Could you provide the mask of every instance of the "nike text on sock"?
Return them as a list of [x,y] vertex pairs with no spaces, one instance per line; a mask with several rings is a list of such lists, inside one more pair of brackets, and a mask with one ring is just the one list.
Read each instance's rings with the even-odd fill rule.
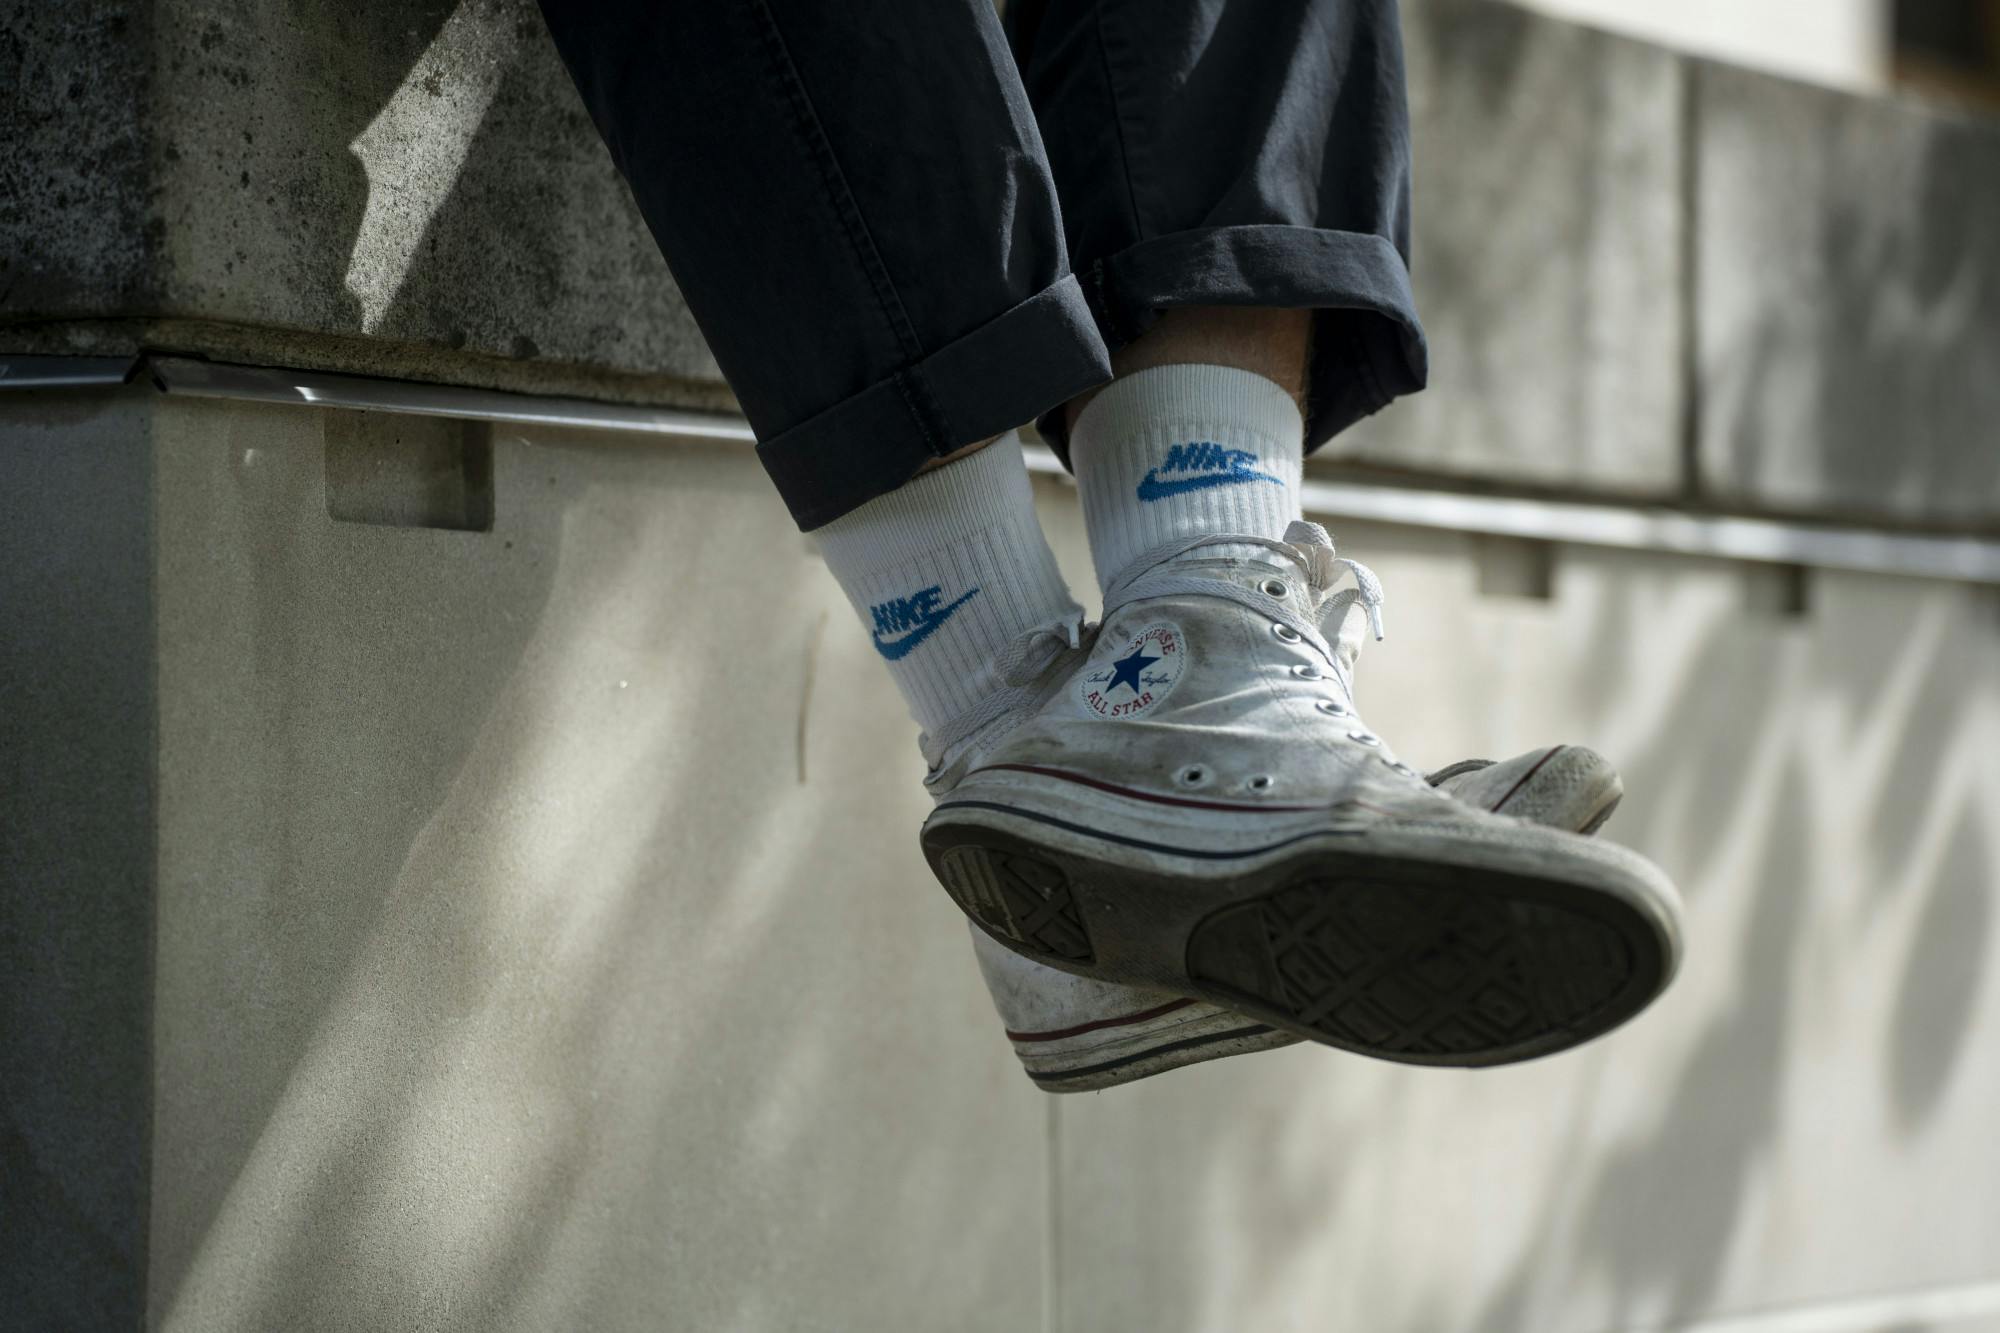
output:
[[816,531],[820,549],[921,727],[933,732],[1003,684],[992,667],[997,654],[1024,630],[1078,613],[1038,524],[1019,436],[1012,432],[972,455],[926,473]]
[[1168,365],[1135,372],[1102,389],[1079,416],[1071,435],[1071,449],[1092,555],[1101,588],[1137,556],[1156,545],[1188,537],[1229,534],[1278,538],[1301,513],[1298,496],[1303,450],[1303,419],[1291,396],[1274,382],[1252,372],[1215,365]]

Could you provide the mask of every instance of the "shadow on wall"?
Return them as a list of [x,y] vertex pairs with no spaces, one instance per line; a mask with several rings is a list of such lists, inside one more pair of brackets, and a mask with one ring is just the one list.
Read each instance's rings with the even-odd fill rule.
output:
[[[1905,601],[1893,580],[1869,581],[1867,601],[1850,608],[1830,576],[1820,576],[1828,604],[1806,659],[1746,625],[1718,624],[1693,656],[1659,734],[1625,759],[1631,791],[1668,797],[1627,803],[1610,835],[1637,846],[1688,849],[1673,867],[1698,910],[1713,878],[1723,874],[1756,896],[1724,968],[1738,997],[1704,1027],[1663,1085],[1671,1088],[1650,1135],[1609,1155],[1582,1192],[1582,1215],[1559,1267],[1603,1280],[1616,1295],[1614,1327],[1712,1314],[1760,1172],[1773,1168],[1788,1084],[1805,1076],[1790,1042],[1831,1015],[1860,1023],[1892,1013],[1872,1062],[1885,1073],[1886,1133],[1912,1140],[1927,1127],[1962,1060],[1991,962],[1990,895],[2000,882],[2000,859],[1978,821],[1997,794],[1979,756],[1991,739],[1991,698],[1979,694],[1981,658],[1962,657],[1964,638],[1991,640],[1991,625],[1956,620],[1965,594],[1949,585],[1911,585]],[[1801,969],[1809,950],[1823,969],[1882,929],[1891,900],[1917,919],[1905,960],[1889,977],[1861,968],[1850,977],[1809,976]],[[1480,1330],[1532,1330],[1544,1325],[1529,1303],[1540,1266],[1532,1253],[1479,1319]],[[1617,681],[1618,646],[1643,644],[1637,623],[1657,613],[1630,598],[1624,612],[1636,623],[1619,630],[1607,619],[1589,654]],[[1615,699],[1609,688],[1592,705],[1602,716]],[[1746,877],[1729,876],[1725,862],[1755,867]],[[1858,866],[1839,863],[1851,847],[1865,856]],[[1865,637],[1842,629],[1859,619],[1869,624]],[[1858,838],[1837,826],[1857,814]],[[1880,1154],[1885,1146],[1870,1140],[1854,1151]],[[1559,1206],[1564,1191],[1551,1190],[1545,1212]],[[1851,1209],[1853,1201],[1828,1198],[1829,1209]],[[1560,1234],[1553,1215],[1538,1235]],[[1873,1023],[1849,1039],[1865,1043]]]
[[[457,7],[460,0],[421,0],[399,5],[365,4],[317,12],[309,21],[296,8],[217,0],[171,24],[161,21],[159,39],[178,47],[162,57],[181,82],[164,82],[169,98],[203,100],[168,107],[163,118],[186,142],[167,142],[162,151],[189,176],[184,218],[167,218],[168,231],[215,250],[200,267],[229,309],[231,282],[257,282],[260,300],[283,290],[322,327],[359,331],[364,327],[362,302],[348,286],[349,267],[371,194],[368,174],[350,146],[396,95]],[[230,97],[206,99],[203,91],[220,84],[233,90]],[[242,198],[236,207],[217,201]],[[220,229],[218,218],[237,225]]]
[[1992,238],[2000,233],[2000,137],[1993,125],[1760,81],[1739,71],[1698,64],[1695,78],[1704,126],[1699,149],[1704,387],[1703,465],[1726,495],[1784,507],[1893,516],[1924,523],[1992,530],[2000,520],[2000,381],[1991,370],[2000,349],[2000,269]]
[[554,50],[533,0],[421,0],[413,5],[366,4],[322,12],[228,0],[200,0],[159,25],[171,76],[160,80],[169,201],[170,278],[185,309],[274,331],[366,336],[371,364],[411,364],[459,353],[713,382],[719,377]]
[[[1989,895],[2000,882],[2000,860],[1978,821],[1995,794],[1978,769],[1992,701],[1971,692],[1980,675],[1951,658],[1949,605],[1895,597],[1893,580],[1870,589],[1866,643],[1847,653],[1832,648],[1855,643],[1840,596],[1823,575],[1834,623],[1814,632],[1821,671],[1801,672],[1799,655],[1728,622],[1708,631],[1653,742],[1624,757],[1631,790],[1668,799],[1629,801],[1611,835],[1636,846],[1688,849],[1673,867],[1696,907],[1726,862],[1755,867],[1737,882],[1755,896],[1726,964],[1737,999],[1709,1020],[1663,1085],[1671,1088],[1649,1136],[1606,1157],[1582,1191],[1582,1217],[1571,1230],[1550,1215],[1536,1235],[1568,1235],[1573,1249],[1556,1266],[1604,1281],[1616,1295],[1614,1326],[1712,1314],[1760,1172],[1772,1168],[1788,1083],[1804,1075],[1789,1045],[1801,1028],[1842,1012],[1836,992],[1850,985],[1804,974],[1803,955],[1855,950],[1883,924],[1888,899],[1922,899],[1909,951],[1893,987],[1862,969],[1851,980],[1880,992],[1846,997],[1853,1020],[1891,1013],[1873,1062],[1886,1074],[1887,1132],[1910,1139],[1924,1131],[1962,1059],[1990,964]],[[1480,1330],[1532,1330],[1545,1325],[1529,1303],[1541,1266],[1532,1253],[1479,1319]],[[1617,646],[1644,643],[1634,624],[1620,631],[1607,619],[1591,652],[1616,682]],[[1858,840],[1833,827],[1847,811],[1873,817]],[[1867,857],[1862,867],[1840,865],[1836,856],[1857,842]],[[1566,1191],[1551,1189],[1544,1214],[1561,1206]],[[1653,611],[1628,603],[1626,615],[1643,620]],[[1957,625],[1978,641],[1991,627]],[[1860,884],[1829,900],[1840,879]]]
[[[214,1051],[180,1033],[167,1043],[162,1079],[206,1081],[164,1108],[153,1309],[166,1328],[799,1326],[852,1303],[981,1314],[996,1327],[1020,1314],[1043,1214],[1038,1174],[968,1210],[957,1182],[1023,1179],[1017,1163],[1038,1161],[1042,1119],[999,1044],[968,1050],[958,998],[978,1002],[954,910],[922,887],[913,844],[895,856],[853,830],[882,821],[882,785],[842,777],[843,765],[904,761],[892,788],[920,800],[905,730],[830,719],[843,748],[801,782],[794,747],[803,650],[828,590],[809,578],[771,579],[767,528],[690,544],[688,526],[727,510],[775,524],[783,514],[740,455],[661,468],[614,444],[583,465],[571,450],[519,449],[497,484],[496,564],[413,578],[395,553],[432,538],[335,525],[319,566],[259,570],[293,627],[260,624],[257,640],[294,641],[256,669],[277,691],[260,705],[284,737],[259,780],[273,795],[237,855],[284,849],[213,896],[185,875],[163,905],[162,974],[190,988],[163,1023],[221,1021]],[[213,995],[192,934],[229,935],[218,957],[255,974],[228,996]],[[512,579],[524,557],[541,563],[503,596],[469,595],[480,578]],[[195,1162],[236,1100],[250,1105],[221,1150]],[[754,615],[730,607],[750,568],[758,569]],[[866,955],[825,944],[846,937],[873,941]],[[979,1133],[999,1116],[1017,1143]],[[241,751],[245,729],[214,718]]]
[[[2000,854],[1980,819],[2000,802],[1991,621],[1968,618],[1980,595],[1949,585],[1820,576],[1821,604],[1808,619],[1778,621],[1730,609],[1728,566],[1608,553],[1593,557],[1592,599],[1567,605],[1557,655],[1578,665],[1544,684],[1577,691],[1566,711],[1570,737],[1614,748],[1631,793],[1606,834],[1661,859],[1688,894],[1694,931],[1681,988],[1631,1032],[1570,1058],[1570,1068],[1465,1076],[1458,1086],[1534,1121],[1457,1116],[1428,1074],[1337,1078],[1322,1052],[1280,1054],[1255,1078],[1201,1070],[1123,1093],[1141,1111],[1147,1154],[1128,1156],[1103,1141],[1117,1115],[1108,1102],[1061,1109],[1122,1171],[1094,1177],[1087,1151],[1067,1158],[1085,1191],[1117,1189],[1130,1197],[1078,1206],[1093,1262],[1137,1270],[1114,1289],[1137,1291],[1176,1328],[1313,1327],[1301,1297],[1380,1288],[1391,1273],[1438,1272],[1441,1249],[1485,1298],[1468,1312],[1460,1289],[1412,1298],[1393,1326],[1512,1333],[1639,1327],[1723,1313],[1740,1294],[1746,1251],[1765,1255],[1768,1299],[1848,1296],[1978,1274],[1947,1253],[1895,1261],[1900,1214],[1856,1218],[1888,1188],[1977,1210],[1977,1180],[1949,1175],[1950,1145],[1979,1129],[1964,1097],[1969,1078],[1991,1080],[1990,1050],[1972,1038],[1976,1014],[1992,1012],[1992,911]],[[1853,1289],[1828,1285],[1829,1252],[1854,1255]],[[1518,1105],[1528,1085],[1558,1093],[1543,1108]],[[1129,1170],[1140,1165],[1197,1179],[1177,1186]],[[1804,1144],[1842,1159],[1824,1172],[1811,1167]],[[1912,1176],[1889,1187],[1879,1177],[1901,1161]],[[1408,1172],[1368,1159],[1371,1141]],[[1548,1173],[1523,1179],[1522,1157]]]
[[[517,509],[522,548],[554,552],[475,672],[437,680],[453,644],[375,634],[366,600],[336,601],[332,627],[392,653],[351,660],[322,706],[367,705],[369,743],[410,758],[400,806],[335,786],[309,731],[290,731],[263,804],[276,832],[261,925],[309,967],[217,983],[289,1015],[206,1058],[243,1074],[247,1120],[202,1146],[198,1121],[179,1123],[190,1191],[157,1246],[154,1306],[170,1327],[259,1328],[377,1317],[454,1326],[598,1326],[633,1314],[601,1303],[647,1299],[636,1274],[669,1269],[671,1309],[706,1312],[711,1326],[768,1327],[792,1291],[839,1264],[910,1283],[997,1292],[1017,1283],[1010,1229],[1041,1225],[1002,1208],[967,1211],[933,1187],[951,1174],[941,1136],[906,1136],[912,1108],[882,1091],[819,1105],[829,1060],[857,1050],[851,1027],[796,979],[810,973],[794,921],[818,912],[816,848],[837,844],[869,791],[748,802],[711,763],[745,722],[712,702],[742,698],[744,663],[678,636],[663,569],[686,591],[728,582],[661,519],[619,496],[557,481],[547,502]],[[1891,1010],[1885,1096],[1902,1133],[1925,1130],[1966,1053],[1988,947],[1996,848],[1978,820],[1980,708],[1941,659],[1950,635],[1920,596],[1874,599],[1862,631],[1845,622],[1816,630],[1831,667],[1814,677],[1783,646],[1723,623],[1701,631],[1655,734],[1621,758],[1637,793],[1612,835],[1684,852],[1673,868],[1698,906],[1730,864],[1752,865],[1747,924],[1729,955],[1738,1003],[1694,1034],[1652,1129],[1546,1199],[1534,1236],[1576,1238],[1569,1266],[1610,1283],[1621,1319],[1707,1310],[1778,1132],[1806,948],[1818,930],[1823,828],[1843,811],[1867,822],[1872,890],[1836,928],[1865,935],[1898,900],[1922,894],[1919,923]],[[527,5],[472,0],[398,10],[366,5],[321,36],[323,70],[345,69],[344,45],[367,53],[360,115],[327,115],[311,79],[274,89],[242,131],[343,178],[300,203],[301,252],[326,259],[307,284],[353,329],[417,338],[503,256],[549,246],[497,118],[532,114],[546,70],[519,75],[505,43],[544,40]],[[1992,279],[1922,259],[1898,308],[1860,282],[1835,286],[1860,345],[1825,346],[1815,387],[1823,419],[1867,424],[1837,435],[1831,468],[1889,487],[1928,456],[1880,449],[1901,418],[1880,416],[1879,373],[1911,376],[1893,400],[1923,401],[1933,381],[1893,358],[1897,312],[1990,309]],[[1327,1262],[1307,1242],[1341,1171],[1302,1182],[1263,1144],[1235,1135],[1205,1168],[1216,1198],[1256,1200],[1255,1214],[1224,1213],[1259,1238],[1254,1264],[1273,1280]],[[1605,667],[1579,706],[1600,723],[1659,631],[1657,607],[1635,598],[1602,611],[1579,650]],[[853,1180],[834,1158],[857,1151],[889,1198],[951,1250],[921,1273],[841,1214]],[[607,734],[603,645],[672,645],[673,691]],[[289,589],[320,576],[281,557],[262,574],[259,680],[304,676]],[[1858,274],[1910,242],[1854,213],[1825,222],[1830,266]],[[1227,1306],[1196,1227],[1158,1259],[1193,1311]],[[1485,1330],[1539,1329],[1532,1250],[1479,1318]],[[456,98],[463,132],[411,154],[397,98]],[[939,1041],[915,982],[883,992],[885,1043]],[[1755,458],[1758,404],[1784,367],[1752,359],[1728,428],[1742,458]],[[227,42],[283,16],[238,3],[232,28],[191,28],[190,58],[227,59]],[[563,525],[593,506],[617,512],[639,535],[622,546],[575,540]],[[375,149],[411,176],[405,212],[378,206],[366,165]],[[535,293],[514,309],[553,304],[562,271],[525,262],[500,277]],[[662,891],[661,868],[689,865],[709,884],[768,886],[762,895]],[[346,830],[315,823],[307,806],[334,791],[365,813]],[[531,335],[484,325],[464,336],[521,357],[541,351]],[[773,1242],[778,1217],[826,1235],[822,1253]],[[1948,173],[1926,166],[1926,211],[1952,206]],[[489,15],[483,45],[454,46],[461,18]],[[1823,692],[1813,725],[1793,705],[1801,680]],[[725,1280],[684,1256],[741,1255]],[[1998,453],[1974,460],[1976,486],[2000,480]],[[771,623],[806,625],[781,599],[768,589]],[[1583,1123],[1592,1090],[1549,1113]],[[293,702],[280,693],[254,703],[279,720]],[[670,978],[674,1013],[648,1013]],[[462,747],[438,716],[468,720]],[[839,1116],[857,1139],[828,1137]],[[829,914],[829,931],[866,927]]]

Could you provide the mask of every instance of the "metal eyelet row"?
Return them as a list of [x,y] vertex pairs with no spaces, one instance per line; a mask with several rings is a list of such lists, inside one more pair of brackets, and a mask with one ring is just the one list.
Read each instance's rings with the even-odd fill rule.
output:
[[[1324,715],[1336,718],[1348,718],[1352,716],[1351,710],[1337,700],[1322,698],[1315,701],[1314,707]],[[1294,677],[1307,680],[1323,680],[1331,677],[1309,662],[1292,665],[1290,671]],[[1302,636],[1282,623],[1273,622],[1272,633],[1282,641],[1289,643],[1302,642]],[[1348,738],[1360,744],[1372,747],[1381,747],[1380,739],[1365,731],[1349,731]],[[1414,773],[1405,766],[1381,756],[1388,763],[1399,772]]]

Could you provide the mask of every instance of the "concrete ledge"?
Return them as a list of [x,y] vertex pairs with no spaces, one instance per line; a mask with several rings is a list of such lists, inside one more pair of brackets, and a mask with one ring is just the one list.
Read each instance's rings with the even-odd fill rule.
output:
[[0,51],[0,86],[13,87],[26,132],[0,142],[0,292],[0,344],[13,351],[102,354],[159,346],[254,361],[697,406],[725,405],[719,374],[544,32],[532,0],[475,0],[303,10],[242,0],[102,0],[24,13]]
[[1852,97],[1702,62],[1694,66],[1700,394],[1699,482],[1705,494],[1725,504],[1971,526],[2000,525],[2000,126],[1950,117],[1909,103]]
[[[1407,0],[1406,23],[1417,168],[1415,281],[1433,345],[1434,388],[1338,439],[1327,459],[1489,484],[1642,499],[1700,498],[1732,507],[1984,532],[2000,517],[2000,148],[2000,131],[1903,104],[1840,94],[1701,62],[1484,0]],[[0,84],[23,131],[0,143],[0,351],[117,356],[148,347],[237,361],[709,410],[732,406],[712,359],[527,0],[430,0],[310,16],[240,0],[96,0],[21,14],[0,44]]]
[[1681,484],[1683,264],[1681,200],[1683,95],[1680,61],[1662,50],[1484,0],[1413,0],[1404,9],[1415,160],[1412,278],[1432,350],[1431,388],[1333,441],[1327,456],[1449,474],[1647,496],[1669,495]]

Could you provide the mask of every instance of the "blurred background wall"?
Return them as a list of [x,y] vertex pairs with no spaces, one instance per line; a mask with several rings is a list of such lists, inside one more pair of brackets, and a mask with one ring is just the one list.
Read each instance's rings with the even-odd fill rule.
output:
[[[1588,24],[1671,48],[1773,73],[1860,91],[1879,91],[1890,82],[1893,13],[1942,6],[1919,0],[1658,0],[1525,0],[1527,7],[1539,13]],[[1964,12],[1974,7],[1955,0],[1946,0],[1947,6]]]

